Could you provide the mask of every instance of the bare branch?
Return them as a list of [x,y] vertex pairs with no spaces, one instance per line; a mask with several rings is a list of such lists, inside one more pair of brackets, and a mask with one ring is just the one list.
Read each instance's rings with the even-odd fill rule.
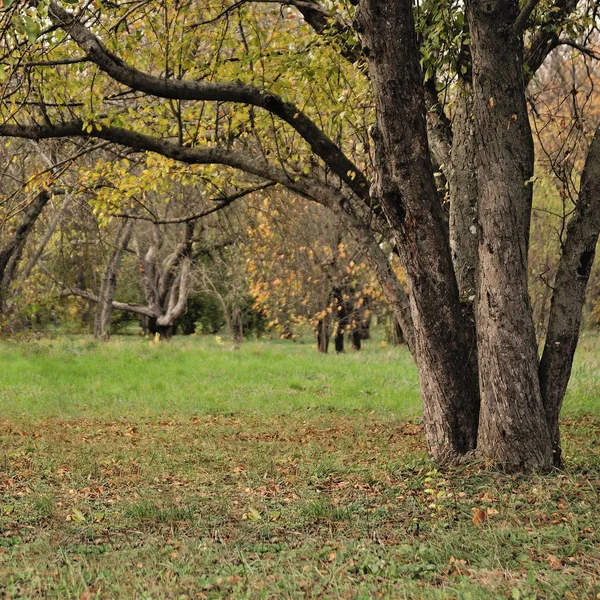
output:
[[222,198],[215,198],[210,201],[216,203],[213,207],[188,216],[168,219],[159,219],[132,214],[119,213],[113,216],[130,219],[149,221],[157,225],[164,224],[173,224],[184,223],[202,218],[220,210],[230,205],[235,201],[252,193],[266,189],[275,185],[275,183],[270,182],[249,189],[243,190],[235,194]]
[[[158,316],[146,306],[123,303],[116,301],[112,301],[112,305],[114,309],[138,314],[152,318]],[[60,297],[77,296],[97,303],[101,300],[98,296],[80,288],[67,288],[60,293]]]
[[600,60],[600,54],[591,48],[578,43],[576,41],[566,38],[561,38],[557,40],[557,45],[565,45],[573,48],[585,55],[596,60]]
[[68,59],[45,61],[34,61],[24,62],[17,65],[17,68],[35,67],[56,66],[77,64],[90,61],[87,56],[83,56],[83,57]]

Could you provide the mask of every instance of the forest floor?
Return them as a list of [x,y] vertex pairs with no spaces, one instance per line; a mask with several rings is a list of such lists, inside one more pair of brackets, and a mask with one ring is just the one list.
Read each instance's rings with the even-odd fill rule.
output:
[[0,598],[283,598],[600,598],[600,367],[600,336],[586,335],[579,351],[562,423],[567,464],[566,471],[527,477],[505,475],[475,464],[451,470],[437,469],[425,456],[415,369],[405,349],[368,341],[362,352],[319,356],[312,344],[272,341],[246,343],[237,351],[220,338],[187,338],[159,344],[137,338],[119,338],[107,345],[97,345],[82,337],[0,345]]

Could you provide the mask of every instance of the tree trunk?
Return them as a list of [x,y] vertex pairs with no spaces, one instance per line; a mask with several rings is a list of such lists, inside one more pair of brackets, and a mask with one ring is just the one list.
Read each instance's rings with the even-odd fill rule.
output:
[[233,341],[235,346],[240,346],[243,342],[243,327],[240,309],[236,304],[233,308],[231,317],[232,335]]
[[374,129],[376,181],[373,187],[376,202],[380,203],[392,229],[407,276],[415,336],[415,357],[419,370],[427,445],[432,457],[441,462],[453,461],[475,447],[479,407],[476,376],[469,360],[469,350],[455,277],[428,148],[421,72],[410,0],[362,0],[356,15],[359,32],[362,36],[376,103],[377,124]]
[[327,353],[329,344],[330,336],[330,327],[329,323],[330,319],[329,315],[326,315],[318,321],[316,333],[317,335],[317,345],[319,353]]
[[481,408],[477,449],[485,457],[509,471],[527,471],[550,468],[552,457],[550,439],[543,406],[537,370],[538,363],[536,340],[527,282],[527,251],[532,198],[533,144],[525,100],[521,42],[513,28],[519,9],[519,0],[472,1],[468,2],[474,82],[474,107],[478,160],[477,182],[479,191],[478,215],[480,227],[476,317]]
[[454,106],[453,133],[453,140],[448,182],[450,194],[450,241],[453,263],[462,302],[474,306],[478,258],[477,187],[476,164],[477,149],[475,141],[472,105],[472,89],[470,84],[462,79],[457,88]]
[[108,341],[110,337],[110,328],[113,303],[117,282],[117,278],[121,263],[123,254],[130,241],[133,227],[133,219],[125,220],[119,225],[115,239],[113,249],[105,268],[97,308],[94,326],[94,339]]
[[354,350],[360,351],[361,349],[361,343],[363,338],[360,329],[354,327],[351,333],[352,346]]
[[50,191],[45,190],[40,192],[26,210],[12,237],[0,248],[0,314],[2,313],[8,294],[9,287],[12,281],[24,248],[26,241],[43,209],[46,205],[52,195]]
[[344,353],[344,330],[341,326],[339,322],[338,323],[334,339],[335,349],[336,353]]
[[173,324],[158,324],[158,317],[149,317],[147,322],[147,326],[148,332],[154,336],[159,335],[161,339],[166,340],[170,340],[174,333],[174,328]]
[[346,329],[349,324],[349,313],[347,303],[344,298],[344,294],[343,289],[336,287],[333,291],[333,296],[335,300],[334,308],[338,321],[334,339],[335,349],[336,353],[344,353],[344,340]]
[[569,221],[555,279],[544,349],[539,368],[540,383],[553,450],[553,464],[558,467],[562,466],[562,456],[558,418],[571,372],[573,358],[578,341],[586,287],[591,271],[600,229],[600,127],[598,127],[589,150],[581,179],[579,198],[573,215]]

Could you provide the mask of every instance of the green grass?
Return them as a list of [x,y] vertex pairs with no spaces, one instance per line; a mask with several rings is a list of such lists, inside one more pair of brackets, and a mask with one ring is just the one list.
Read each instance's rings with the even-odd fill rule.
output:
[[[419,414],[416,373],[405,350],[369,343],[364,352],[322,357],[310,345],[287,342],[251,342],[237,351],[214,339],[187,339],[157,346],[141,339],[116,340],[107,347],[79,338],[0,346],[0,598],[365,598],[596,598],[600,591],[600,461],[598,408],[600,339],[589,334],[578,355],[563,424],[567,471],[525,478],[485,471],[479,464],[442,472],[425,457]],[[473,523],[475,513],[485,516],[483,523]]]
[[35,342],[22,346],[7,344],[0,346],[0,411],[4,414],[51,415],[70,416],[97,415],[118,417],[130,414],[149,417],[165,414],[181,415],[253,412],[280,414],[302,409],[369,410],[417,415],[420,403],[416,370],[406,349],[373,344],[364,354],[352,352],[341,355],[318,355],[313,345],[288,342],[248,342],[237,350],[218,338],[191,337],[157,345],[141,338],[120,338],[107,345],[98,345],[84,338],[63,339]]

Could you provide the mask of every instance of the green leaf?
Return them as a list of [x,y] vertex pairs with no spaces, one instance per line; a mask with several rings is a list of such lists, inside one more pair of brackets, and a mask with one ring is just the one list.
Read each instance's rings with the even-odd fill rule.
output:
[[260,513],[256,508],[252,507],[251,507],[248,512],[248,519],[252,521],[258,521],[262,519],[262,517]]
[[71,520],[74,522],[78,523],[82,523],[86,521],[86,519],[83,513],[78,509],[74,509],[72,514],[71,515]]

